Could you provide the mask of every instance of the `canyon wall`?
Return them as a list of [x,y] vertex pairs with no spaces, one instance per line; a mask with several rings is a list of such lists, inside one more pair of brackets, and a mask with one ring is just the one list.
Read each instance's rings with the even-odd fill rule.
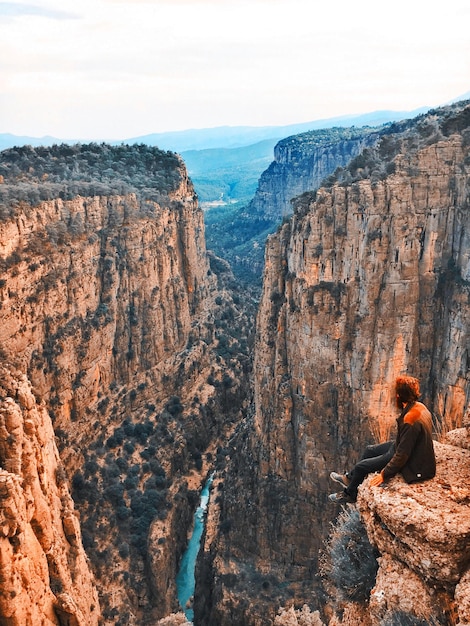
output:
[[366,148],[375,145],[380,135],[380,129],[365,128],[340,128],[312,131],[289,137],[278,142],[274,149],[274,160],[260,178],[255,196],[247,208],[247,213],[260,215],[277,223],[292,213],[291,200],[305,192],[318,188],[324,179],[331,174],[339,167],[344,167]]
[[209,262],[205,252],[202,216],[197,210],[193,192],[186,179],[165,206],[147,201],[144,214],[137,195],[80,197],[69,200],[56,199],[31,207],[27,205],[13,218],[0,224],[0,245],[6,268],[2,282],[2,320],[0,340],[4,349],[16,356],[16,360],[27,369],[37,391],[55,410],[56,425],[61,428],[75,411],[79,413],[112,383],[123,385],[134,379],[136,372],[151,370],[185,345],[190,332],[193,314],[199,310],[213,280],[208,277]]
[[[183,163],[174,155],[143,147],[85,146],[14,150],[0,157],[0,386],[0,521],[0,622],[134,626],[185,621],[176,602],[175,577],[202,483],[211,469],[217,469],[197,578],[194,621],[205,626],[272,626],[279,607],[306,605],[323,611],[328,602],[318,575],[318,560],[337,508],[328,501],[330,471],[348,469],[365,443],[393,436],[392,388],[395,375],[405,371],[421,378],[424,400],[434,413],[436,436],[462,425],[469,398],[469,117],[468,103],[433,112],[416,120],[391,126],[320,189],[299,197],[292,215],[267,242],[263,295],[258,309],[253,402],[251,392],[251,315],[255,302],[237,285],[226,263],[205,251],[203,218]],[[365,491],[364,517],[371,539],[380,549],[385,542],[376,523],[396,529],[397,522],[385,516],[389,492],[401,497],[397,481],[379,504]],[[446,611],[466,611],[467,564],[459,560],[459,570],[447,590]],[[445,451],[469,436],[455,429],[446,445],[438,448],[440,468],[457,468],[458,453]],[[439,475],[435,485],[467,507],[466,494]],[[379,582],[397,567],[384,551]],[[387,615],[378,607],[375,620]],[[453,543],[464,545],[466,534]]]
[[[228,266],[205,251],[203,215],[182,161],[156,149],[96,146],[34,150],[26,148],[2,154],[0,246],[0,343],[4,359],[30,384],[43,421],[52,420],[66,483],[70,485],[81,522],[82,542],[89,557],[99,596],[103,624],[144,625],[178,609],[174,583],[179,560],[187,539],[198,492],[220,444],[235,425],[248,393],[244,388],[250,367],[247,320]],[[12,567],[1,572],[6,581],[19,575]],[[21,483],[29,480],[18,466],[14,478]],[[54,492],[45,484],[46,499],[54,501]],[[47,426],[52,442],[47,450],[53,453],[52,425]],[[25,590],[33,583],[24,575],[22,583]],[[14,433],[9,433],[6,445],[14,445]],[[43,582],[46,595],[51,595],[46,576]],[[119,180],[132,171],[133,180]],[[61,508],[48,515],[61,517]]]
[[470,255],[469,227],[470,111],[467,102],[394,127],[365,158],[357,159],[331,185],[299,199],[293,215],[267,242],[263,292],[258,315],[255,357],[255,403],[253,415],[234,442],[223,491],[219,499],[221,536],[206,542],[200,565],[201,577],[213,581],[210,595],[201,587],[201,598],[196,613],[205,625],[264,625],[272,624],[276,608],[294,600],[318,609],[324,602],[318,571],[318,556],[338,508],[328,501],[328,494],[336,489],[329,479],[330,470],[343,471],[352,465],[364,444],[393,437],[396,414],[392,395],[395,376],[405,372],[421,379],[424,401],[433,412],[437,434],[460,426],[469,401]]
[[[333,174],[337,168],[343,167],[367,148],[375,145],[384,127],[376,128],[367,127],[353,128],[333,128],[311,131],[283,139],[274,147],[274,160],[260,177],[255,195],[249,204],[240,210],[236,218],[230,220],[230,238],[225,234],[223,239],[227,246],[224,257],[229,260],[236,273],[260,284],[264,268],[264,246],[267,236],[273,233],[282,221],[292,214],[292,200],[303,193],[317,188],[325,178]],[[220,231],[223,236],[225,232],[223,225]]]

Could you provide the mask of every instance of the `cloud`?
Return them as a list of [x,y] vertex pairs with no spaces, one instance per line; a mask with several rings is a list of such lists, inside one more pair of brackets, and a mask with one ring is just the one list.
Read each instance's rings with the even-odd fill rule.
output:
[[[240,5],[253,6],[253,4],[260,4],[272,6],[274,4],[280,4],[285,3],[285,0],[102,0],[105,4],[124,5],[137,4],[153,6],[157,6],[172,5],[170,6],[181,5],[198,7],[205,6],[215,6],[219,7],[228,6],[233,6],[240,7]],[[291,6],[298,0],[290,0]]]
[[426,105],[435,106],[469,90],[470,62],[468,30],[468,0],[448,0],[445,13],[423,12],[407,0],[397,0],[384,19],[377,16],[374,0],[318,2],[312,12],[312,0],[76,0],[67,4],[61,0],[12,0],[0,3],[0,22],[8,23],[0,39],[0,121],[6,131],[18,134],[99,137],[123,137],[182,128],[221,125],[251,125],[282,124],[386,108],[407,110]]
[[46,18],[62,20],[65,19],[74,19],[78,17],[76,14],[56,9],[46,8],[31,4],[7,2],[0,2],[0,20],[2,17],[11,18],[26,16],[37,16]]

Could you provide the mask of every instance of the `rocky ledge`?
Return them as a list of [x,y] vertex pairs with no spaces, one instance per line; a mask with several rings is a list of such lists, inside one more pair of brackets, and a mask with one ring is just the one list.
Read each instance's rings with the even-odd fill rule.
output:
[[[444,623],[465,626],[470,624],[470,449],[436,441],[437,473],[435,478],[427,482],[408,485],[399,475],[387,483],[385,488],[371,487],[368,480],[361,486],[357,504],[371,543],[380,552],[378,574],[370,597],[368,621],[372,626],[383,623],[393,614],[402,613],[412,614],[430,624]],[[451,432],[446,441],[457,440]]]

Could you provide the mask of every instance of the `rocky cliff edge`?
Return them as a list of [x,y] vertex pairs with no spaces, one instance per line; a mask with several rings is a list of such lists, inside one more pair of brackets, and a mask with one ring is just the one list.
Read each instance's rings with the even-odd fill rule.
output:
[[[449,433],[441,443],[435,442],[437,465],[436,477],[428,482],[407,485],[399,475],[387,483],[385,488],[372,488],[367,480],[360,488],[358,507],[370,541],[380,552],[378,573],[370,597],[368,616],[362,618],[363,623],[380,624],[399,612],[415,615],[430,624],[444,623],[465,626],[470,624],[470,449],[447,443],[457,441],[470,442],[470,416],[466,415],[466,427]],[[341,624],[352,624],[351,617]]]

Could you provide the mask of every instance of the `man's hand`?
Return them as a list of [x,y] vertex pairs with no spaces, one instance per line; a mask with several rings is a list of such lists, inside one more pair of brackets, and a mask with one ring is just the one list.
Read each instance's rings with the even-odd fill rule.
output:
[[381,473],[379,473],[371,478],[370,483],[371,486],[377,486],[381,485],[384,481],[384,479]]

